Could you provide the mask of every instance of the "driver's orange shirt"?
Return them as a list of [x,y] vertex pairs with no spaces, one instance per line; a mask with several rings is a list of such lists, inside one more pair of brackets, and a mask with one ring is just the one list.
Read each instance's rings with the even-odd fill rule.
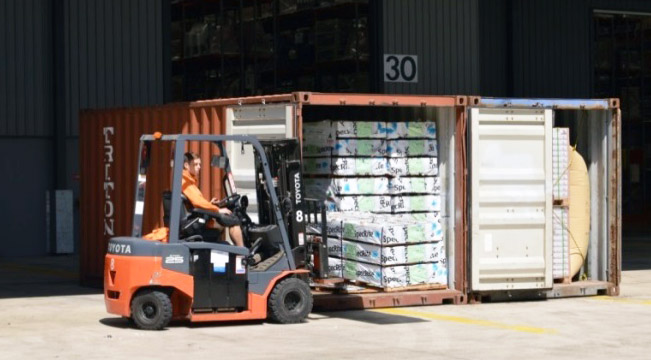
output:
[[216,205],[212,204],[209,200],[205,199],[202,193],[198,187],[198,179],[194,176],[187,170],[183,170],[182,177],[182,192],[188,199],[192,203],[193,207],[212,211],[216,212],[220,210]]
[[[187,170],[183,170],[182,183],[182,192],[188,199],[192,203],[193,207],[218,212],[219,208],[206,199],[204,197],[197,185],[199,181],[191,174]],[[147,240],[167,242],[169,237],[169,229],[166,227],[161,227],[155,229],[150,233],[143,236],[143,239]],[[218,227],[215,220],[211,219],[207,226],[210,228]]]

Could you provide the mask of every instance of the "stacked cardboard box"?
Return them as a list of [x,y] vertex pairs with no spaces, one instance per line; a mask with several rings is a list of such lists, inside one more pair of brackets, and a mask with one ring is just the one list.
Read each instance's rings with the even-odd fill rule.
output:
[[569,198],[569,145],[569,128],[553,128],[552,147],[552,158],[553,190],[553,198],[559,200],[565,200]]
[[[306,188],[307,196],[325,201],[328,211],[327,240],[331,275],[384,288],[399,287],[421,284],[447,284],[446,252],[440,216],[441,208],[441,186],[438,170],[438,146],[435,122],[323,121],[303,124]],[[316,227],[312,227],[313,234],[321,234]]]
[[[353,281],[366,283],[374,286],[390,288],[424,284],[447,284],[446,252],[442,229],[438,216],[430,214],[408,215],[372,215],[362,212],[333,212],[328,214],[327,233],[326,243],[329,255],[329,272],[331,276],[340,277]],[[308,227],[309,236],[320,236],[321,230],[316,224]]]
[[554,206],[553,211],[553,245],[552,274],[554,279],[564,279],[569,277],[570,267],[570,258],[569,243],[570,239],[569,226],[569,207]]
[[552,145],[552,159],[553,197],[554,201],[552,225],[553,231],[552,270],[554,279],[562,279],[567,282],[570,274],[570,247],[569,218],[569,159],[570,155],[569,128],[553,128]]
[[[328,200],[330,209],[344,211],[367,211],[383,213],[440,212],[440,185],[438,175],[437,147],[436,128],[433,122],[396,123],[388,122],[321,121],[312,123],[306,122],[303,126],[304,140],[303,144],[304,164],[304,173],[309,176],[323,176],[318,181],[308,182],[308,196]],[[409,136],[420,136],[425,138],[409,138]]]

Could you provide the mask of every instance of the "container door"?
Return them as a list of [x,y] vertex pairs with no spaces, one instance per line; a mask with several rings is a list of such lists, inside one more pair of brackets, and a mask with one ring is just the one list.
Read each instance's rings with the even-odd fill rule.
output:
[[[252,105],[234,106],[226,108],[226,135],[245,135],[256,136],[259,140],[272,139],[282,139],[294,137],[295,111],[294,105],[282,104],[274,104],[270,105]],[[252,146],[248,145],[242,148],[240,144],[228,143],[227,148],[231,167],[238,193],[248,196],[250,204],[247,212],[254,222],[258,222],[258,207],[255,189],[255,174],[253,152]]]
[[472,108],[470,113],[471,131],[471,160],[470,164],[471,190],[471,288],[475,291],[552,288],[552,227],[552,111],[543,109],[494,109]]

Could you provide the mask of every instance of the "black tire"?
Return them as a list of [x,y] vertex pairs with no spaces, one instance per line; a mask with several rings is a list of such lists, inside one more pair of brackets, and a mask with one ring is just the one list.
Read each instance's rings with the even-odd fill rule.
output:
[[313,301],[312,295],[308,284],[303,280],[296,278],[287,278],[277,283],[271,293],[268,300],[268,307],[269,319],[275,322],[284,324],[295,323],[299,323],[306,319],[312,309]]
[[169,296],[163,292],[154,290],[144,290],[137,294],[132,301],[131,306],[131,318],[137,327],[144,330],[158,330],[162,329],[168,325],[172,317],[172,305]]

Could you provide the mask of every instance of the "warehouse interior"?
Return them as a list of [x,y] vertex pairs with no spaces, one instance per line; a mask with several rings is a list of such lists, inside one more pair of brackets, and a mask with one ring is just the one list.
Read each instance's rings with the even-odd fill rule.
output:
[[[0,59],[0,149],[4,154],[1,168],[12,175],[0,180],[5,192],[0,223],[7,239],[20,239],[0,248],[0,259],[7,260],[56,254],[78,254],[80,246],[79,221],[80,195],[79,112],[83,110],[144,106],[227,97],[276,94],[297,91],[449,95],[479,95],[485,97],[568,98],[621,98],[622,115],[622,211],[625,251],[628,242],[638,250],[639,241],[632,238],[650,234],[646,225],[651,213],[651,4],[642,0],[519,1],[509,0],[221,0],[208,1],[174,0],[111,1],[105,0],[3,0],[0,4],[0,48],[7,49]],[[414,66],[407,64],[401,81],[391,81],[393,68],[387,55],[410,55]]]

